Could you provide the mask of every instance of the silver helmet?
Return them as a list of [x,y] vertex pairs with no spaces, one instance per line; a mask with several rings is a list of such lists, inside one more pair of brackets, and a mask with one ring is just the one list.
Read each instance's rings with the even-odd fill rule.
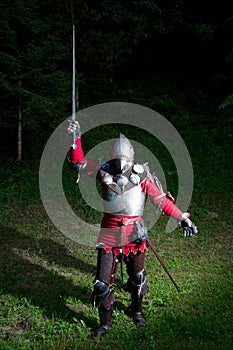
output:
[[126,170],[132,166],[134,159],[134,150],[132,145],[128,139],[127,137],[120,133],[118,137],[114,140],[111,150],[111,155],[112,159],[114,159],[116,164],[115,164],[120,173]]

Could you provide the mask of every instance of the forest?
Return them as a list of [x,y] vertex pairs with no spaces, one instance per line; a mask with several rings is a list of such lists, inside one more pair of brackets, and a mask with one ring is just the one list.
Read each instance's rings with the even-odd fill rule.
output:
[[1,154],[11,157],[17,156],[18,109],[21,102],[24,158],[28,157],[31,149],[38,150],[38,135],[41,141],[47,138],[56,125],[71,113],[72,49],[72,23],[76,24],[76,76],[79,99],[79,109],[105,102],[124,101],[141,104],[154,109],[174,122],[182,114],[187,113],[186,119],[199,113],[199,123],[204,125],[224,121],[223,129],[230,117],[228,113],[232,103],[232,18],[228,2],[172,1],[76,1],[72,3],[64,1],[18,1],[1,3],[1,121]]
[[[103,349],[142,349],[232,349],[232,232],[233,108],[233,15],[230,1],[170,0],[46,0],[7,0],[0,3],[1,50],[0,55],[0,201],[1,205],[0,252],[0,349]],[[171,271],[179,282],[182,292],[178,295],[151,253],[147,256],[147,272],[150,288],[145,310],[148,326],[144,331],[137,331],[124,313],[128,300],[119,279],[116,294],[120,301],[115,312],[116,324],[111,334],[96,342],[89,341],[88,335],[98,322],[98,315],[92,309],[90,298],[95,267],[95,251],[65,237],[50,221],[43,206],[39,185],[39,171],[42,154],[49,137],[60,124],[69,119],[72,113],[73,57],[72,53],[73,27],[75,27],[75,100],[77,113],[93,106],[111,102],[131,103],[148,108],[160,114],[173,125],[186,145],[192,163],[194,178],[193,194],[189,209],[198,229],[198,234],[192,239],[184,239],[180,231],[170,234],[165,233],[166,219],[162,216],[150,232],[151,238]],[[148,132],[126,124],[122,125],[116,123],[96,127],[82,135],[85,152],[121,131],[129,138],[141,143],[158,158],[165,175],[168,188],[176,198],[178,190],[177,171],[173,160],[163,145]],[[84,220],[92,224],[98,223],[102,214],[85,203],[76,184],[75,174],[68,167],[64,158],[63,181],[65,194],[74,211]]]

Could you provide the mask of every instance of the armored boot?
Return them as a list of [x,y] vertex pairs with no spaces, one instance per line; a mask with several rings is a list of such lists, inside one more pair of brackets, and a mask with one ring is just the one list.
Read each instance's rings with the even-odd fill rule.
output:
[[92,333],[91,336],[93,339],[96,338],[103,336],[112,326],[112,319],[113,307],[113,303],[108,311],[104,306],[99,306],[98,309],[100,321],[100,327],[97,331]]
[[146,327],[146,323],[142,313],[142,301],[143,297],[140,295],[133,295],[131,296],[132,300],[132,304],[130,306],[131,315],[136,326],[142,327]]

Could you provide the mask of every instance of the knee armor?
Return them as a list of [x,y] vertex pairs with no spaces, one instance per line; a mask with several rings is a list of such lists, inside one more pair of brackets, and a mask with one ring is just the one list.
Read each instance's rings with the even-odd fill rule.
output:
[[104,282],[100,280],[97,280],[94,285],[94,292],[95,296],[100,297],[102,297],[106,295],[110,292],[109,286]]
[[145,271],[143,270],[135,274],[129,278],[128,283],[131,284],[136,287],[140,287],[146,283],[146,280]]

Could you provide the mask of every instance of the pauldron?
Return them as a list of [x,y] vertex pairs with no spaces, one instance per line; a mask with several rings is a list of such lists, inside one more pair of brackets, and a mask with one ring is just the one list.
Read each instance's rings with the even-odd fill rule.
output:
[[101,166],[100,171],[100,180],[102,184],[108,187],[114,192],[120,195],[128,191],[134,187],[140,185],[148,175],[148,170],[144,164],[135,164],[131,166],[131,167],[121,174],[114,174],[114,168],[110,161]]

